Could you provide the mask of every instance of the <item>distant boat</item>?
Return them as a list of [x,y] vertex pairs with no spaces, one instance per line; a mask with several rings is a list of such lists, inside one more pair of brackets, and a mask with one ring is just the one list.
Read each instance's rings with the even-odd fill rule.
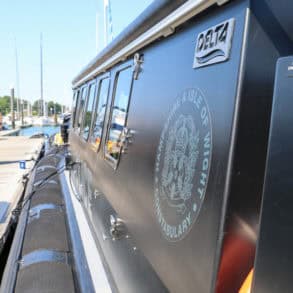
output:
[[39,117],[38,117],[34,119],[32,124],[35,125],[41,126],[50,125],[54,125],[54,120],[52,118],[45,116],[41,116]]
[[32,116],[26,116],[28,117],[24,117],[24,120],[25,124],[33,124],[34,119],[33,118]]

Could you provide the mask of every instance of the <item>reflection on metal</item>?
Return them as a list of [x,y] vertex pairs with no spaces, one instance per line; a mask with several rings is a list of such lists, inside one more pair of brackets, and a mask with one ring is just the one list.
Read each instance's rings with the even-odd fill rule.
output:
[[47,262],[62,263],[67,265],[71,265],[72,262],[70,253],[52,250],[41,249],[43,250],[37,250],[27,254],[22,257],[23,258],[19,260],[20,269],[22,269],[28,266],[39,263],[43,262]]
[[10,205],[10,203],[9,202],[1,201],[0,202],[0,223],[4,223],[6,219],[8,209]]
[[[81,197],[75,185],[76,184],[78,184],[77,181],[77,177],[80,175],[75,173],[77,173],[77,169],[73,169],[69,171],[69,179],[71,187],[72,190],[74,195],[79,202],[81,202]],[[74,175],[75,178],[72,178],[73,174],[74,171],[75,174]],[[77,183],[74,184],[74,182],[75,182]]]
[[52,157],[57,160],[57,159],[61,159],[60,160],[64,157],[60,154],[56,153],[51,153],[53,154],[49,154],[45,157],[49,158],[47,157]]
[[130,129],[126,127],[124,127],[122,132],[121,135],[121,139],[122,153],[127,153],[128,148],[129,144],[130,144],[134,141],[132,140],[133,136],[133,131]]
[[28,223],[32,222],[32,221],[40,218],[40,215],[43,210],[53,210],[62,211],[62,206],[53,204],[51,203],[43,203],[45,204],[40,204],[36,206],[35,206],[29,210],[29,214]]
[[34,187],[38,187],[44,184],[44,183],[49,184],[51,184],[58,185],[58,184],[57,180],[49,179],[51,180],[42,179],[37,181],[33,184]]
[[123,238],[126,237],[127,233],[127,230],[125,225],[123,221],[119,218],[113,215],[110,215],[110,233],[112,237],[112,240],[118,240]]
[[43,172],[48,169],[52,169],[56,170],[56,167],[55,167],[51,165],[42,165],[38,167],[37,170],[38,171]]
[[[81,292],[113,292],[110,290],[105,290],[112,285],[107,278],[109,272],[105,272],[99,252],[96,245],[91,231],[85,216],[83,207],[76,201],[71,188],[72,184],[70,182],[69,173],[68,171],[60,174],[60,180],[66,206],[66,216],[70,234],[72,241],[72,254],[74,257],[74,267],[76,274],[77,280]],[[82,226],[82,230],[78,229]],[[104,290],[100,289],[102,288],[107,288]]]
[[142,71],[142,64],[144,60],[143,59],[143,55],[142,55],[138,53],[137,52],[134,56],[134,63],[133,67],[134,75],[134,80],[137,80],[138,78],[139,73]]
[[103,195],[101,191],[97,189],[95,189],[93,195],[94,195],[94,199],[98,199],[97,198],[102,196]]
[[240,236],[241,235],[249,240],[254,243],[256,243],[257,239],[257,233],[258,227],[256,223],[255,226],[252,226],[247,223],[247,222],[237,215],[235,215],[235,223],[239,224],[238,225],[237,228],[237,232]]

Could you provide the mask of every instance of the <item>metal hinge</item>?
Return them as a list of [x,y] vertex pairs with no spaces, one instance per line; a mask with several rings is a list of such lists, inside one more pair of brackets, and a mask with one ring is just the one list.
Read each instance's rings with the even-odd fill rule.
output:
[[134,71],[134,80],[137,80],[140,72],[142,71],[142,63],[144,62],[143,57],[144,56],[138,53],[137,52],[134,56],[133,73]]

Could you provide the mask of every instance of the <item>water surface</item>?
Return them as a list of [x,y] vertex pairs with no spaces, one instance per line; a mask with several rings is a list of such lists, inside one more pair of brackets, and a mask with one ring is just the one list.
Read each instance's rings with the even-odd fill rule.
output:
[[33,127],[24,128],[20,130],[19,135],[22,136],[29,136],[33,135],[37,133],[42,133],[47,134],[50,136],[54,134],[59,132],[60,130],[60,126],[31,126]]

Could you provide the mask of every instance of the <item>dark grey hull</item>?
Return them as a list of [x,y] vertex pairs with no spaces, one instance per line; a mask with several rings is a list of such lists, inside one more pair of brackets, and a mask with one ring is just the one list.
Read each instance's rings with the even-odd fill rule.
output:
[[[127,147],[127,153],[121,153],[119,163],[113,167],[107,158],[107,142],[104,134],[99,152],[93,151],[91,143],[85,141],[79,134],[80,129],[72,129],[70,136],[70,148],[74,157],[82,162],[81,180],[83,185],[91,184],[93,190],[82,195],[93,228],[99,225],[99,203],[89,194],[95,190],[108,200],[118,214],[126,224],[135,246],[141,252],[164,285],[172,292],[236,292],[253,266],[262,194],[276,61],[281,56],[292,53],[292,36],[288,33],[289,21],[286,14],[267,1],[232,1],[220,8],[214,6],[187,22],[172,34],[139,50],[143,58],[142,70],[133,82],[125,126],[132,131],[131,143]],[[185,212],[191,209],[187,200],[183,203],[161,200],[159,209],[156,200],[157,177],[161,179],[159,154],[166,157],[167,149],[164,144],[164,128],[169,129],[169,122],[180,118],[180,110],[185,116],[189,109],[176,109],[176,103],[186,95],[196,95],[197,91],[201,93],[209,112],[209,127],[211,136],[208,161],[208,172],[201,175],[208,179],[207,185],[203,184],[205,190],[200,191],[200,178],[194,179],[191,197],[196,197],[196,189],[204,199],[196,201],[199,212],[190,220]],[[227,61],[193,69],[196,38],[200,33],[229,19],[235,20],[230,56]],[[123,292],[136,292],[136,287],[124,287],[123,283],[135,284],[141,277],[146,284],[152,283],[145,277],[145,272],[137,270],[135,259],[122,260],[121,267],[128,267],[129,279],[114,272],[117,265],[114,259],[109,260],[109,267],[113,269],[113,277]],[[110,105],[115,94],[114,87],[117,70],[132,63],[132,55],[123,63],[108,69],[111,81],[104,130],[105,135],[109,129]],[[233,250],[238,244],[240,252],[233,256]],[[83,74],[87,74],[95,68],[92,64]],[[181,217],[181,224],[173,224]],[[82,72],[75,82],[84,77]],[[147,264],[145,271],[151,270]],[[131,273],[134,268],[137,275]],[[205,160],[199,157],[200,163]]]
[[[166,17],[187,1],[169,3],[160,0],[83,70],[74,81],[73,122],[69,137],[69,148],[73,163],[70,173],[73,189],[79,199],[85,213],[114,292],[237,292],[252,268],[256,269],[255,286],[252,292],[263,292],[261,284],[266,281],[265,262],[273,252],[263,243],[267,230],[261,230],[262,237],[258,243],[258,229],[268,229],[266,225],[260,227],[261,210],[269,135],[275,71],[278,58],[293,53],[293,24],[289,12],[293,7],[292,1],[256,1],[235,0],[220,6],[207,4],[177,26],[170,26],[156,39],[151,37],[141,45],[131,48],[123,55],[123,50],[162,21],[167,21]],[[50,200],[60,200],[55,195],[61,191],[66,208],[52,209],[65,219],[67,233],[60,231],[53,246],[57,250],[70,277],[66,279],[68,290],[90,292],[94,290],[92,280],[95,276],[89,274],[78,227],[70,204],[68,188],[60,175],[59,190]],[[19,244],[14,244],[10,261],[4,280],[5,288],[22,288],[20,270],[13,271],[13,260],[24,258],[35,239],[26,244],[29,228],[22,224],[29,216],[25,210],[18,229]],[[286,282],[284,287],[273,287],[267,292],[290,291]],[[104,104],[100,107],[101,93],[105,93]],[[265,257],[258,251],[263,248],[268,249]],[[110,84],[102,88],[103,80],[108,80]],[[124,73],[126,82],[120,85]],[[258,245],[257,259],[255,252]]]

